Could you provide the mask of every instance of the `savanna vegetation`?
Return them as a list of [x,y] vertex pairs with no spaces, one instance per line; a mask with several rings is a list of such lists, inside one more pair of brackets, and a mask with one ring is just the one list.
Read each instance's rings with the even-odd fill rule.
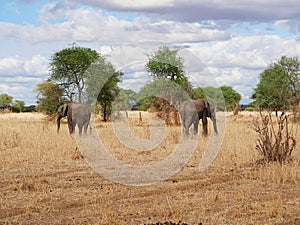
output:
[[[226,123],[219,124],[223,130],[224,137],[215,160],[204,172],[199,172],[199,163],[213,136],[204,137],[199,134],[196,150],[192,157],[177,174],[154,185],[140,187],[128,186],[113,182],[92,170],[89,166],[76,142],[77,135],[69,135],[66,123],[62,125],[60,135],[56,131],[56,123],[44,115],[54,115],[58,107],[65,102],[76,101],[88,104],[95,112],[93,119],[93,131],[109,151],[110,155],[123,162],[132,165],[152,165],[169,156],[182,140],[182,129],[180,123],[171,123],[180,102],[188,98],[205,98],[212,102],[219,114],[226,110],[238,112],[241,95],[230,86],[212,87],[193,87],[190,83],[177,48],[162,47],[149,56],[145,69],[149,74],[150,81],[138,93],[120,88],[119,84],[122,80],[123,72],[116,70],[113,64],[95,50],[74,45],[54,53],[51,59],[49,79],[37,85],[38,111],[43,113],[14,114],[0,113],[0,167],[1,171],[0,190],[0,223],[7,224],[163,224],[227,224],[300,224],[300,178],[299,123],[297,119],[300,94],[299,62],[297,57],[291,58],[284,56],[261,73],[259,82],[254,90],[252,108],[260,111],[234,113],[226,113]],[[151,151],[134,151],[123,145],[115,133],[112,116],[113,112],[118,112],[117,119],[125,120],[132,134],[139,139],[151,139],[151,118],[162,118],[166,120],[155,126],[166,124],[163,140]],[[0,105],[7,106],[9,110],[24,111],[24,102],[16,100],[6,94],[0,94]],[[140,111],[129,111],[135,105]],[[213,134],[211,120],[209,133]]]
[[[216,105],[223,110],[226,108],[231,109],[240,102],[241,95],[235,91],[232,87],[227,86],[217,87],[199,87],[193,88],[189,80],[183,65],[184,59],[178,53],[179,49],[163,46],[148,56],[148,61],[145,65],[145,70],[149,73],[149,77],[152,82],[148,83],[141,89],[139,93],[135,93],[131,90],[123,90],[118,85],[122,81],[123,71],[116,71],[115,67],[102,55],[91,49],[80,47],[74,44],[71,47],[55,52],[51,59],[49,80],[38,85],[36,90],[38,94],[38,108],[47,114],[53,114],[55,108],[67,101],[75,101],[87,103],[96,109],[100,109],[104,121],[108,121],[114,108],[125,110],[131,109],[134,105],[138,106],[140,110],[148,110],[146,109],[169,111],[165,109],[172,107],[172,104],[178,107],[179,102],[187,98],[208,98],[213,100]],[[173,98],[165,101],[156,95],[164,92]],[[171,85],[170,88],[165,88],[166,82]],[[225,97],[226,107],[222,106]],[[176,84],[176,90],[173,90]]]
[[[92,170],[80,153],[74,137],[69,135],[67,125],[62,123],[60,135],[56,134],[56,124],[39,114],[0,114],[0,163],[1,167],[0,194],[0,224],[154,224],[168,222],[176,224],[299,224],[300,184],[299,149],[293,152],[291,161],[281,163],[262,163],[260,154],[255,148],[257,134],[252,128],[254,119],[258,116],[255,112],[241,112],[238,117],[227,113],[225,135],[219,152],[212,164],[203,172],[199,172],[199,163],[211,137],[200,137],[195,153],[185,166],[175,175],[166,180],[150,186],[127,186],[113,182]],[[170,154],[181,140],[181,126],[168,126],[162,143],[151,151],[133,151],[125,147],[115,135],[111,122],[104,122],[96,118],[94,127],[103,143],[114,157],[132,165],[151,164],[160,161]],[[143,122],[139,121],[138,112],[129,112],[129,126],[132,133],[139,138],[149,138],[149,119],[156,114],[142,112]],[[211,134],[212,126],[210,122],[209,126]],[[295,141],[300,141],[298,134]],[[295,133],[297,128],[293,127]]]
[[8,111],[15,112],[30,112],[35,111],[35,106],[29,106],[25,107],[25,102],[20,100],[13,100],[13,97],[8,95],[9,94],[0,94],[0,112],[10,112]]

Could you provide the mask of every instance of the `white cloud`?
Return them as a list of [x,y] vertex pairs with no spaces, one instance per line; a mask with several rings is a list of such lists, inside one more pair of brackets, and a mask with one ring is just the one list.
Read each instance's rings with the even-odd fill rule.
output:
[[[30,24],[19,25],[2,22],[0,24],[0,37],[33,42],[58,41],[72,40],[75,41],[96,41],[105,45],[116,45],[132,43],[172,43],[193,42],[213,40],[221,40],[229,37],[227,33],[223,31],[215,29],[210,29],[198,22],[191,23],[166,21],[167,20],[158,20],[154,21],[148,18],[143,17],[139,17],[132,21],[121,20],[114,16],[104,16],[101,10],[95,10],[88,8],[71,9],[64,9],[65,20],[60,23],[48,23],[44,21],[41,26],[34,26]],[[48,14],[40,16],[43,18],[52,18]]]
[[11,56],[4,58],[0,59],[0,93],[5,93],[13,97],[14,100],[21,100],[28,104],[35,104],[36,100],[36,94],[33,90],[36,88],[36,84],[43,81],[43,78],[47,78],[48,68],[47,70],[48,64],[46,58],[38,54],[26,59],[24,59],[18,56]]
[[11,77],[5,77],[1,78],[1,82],[10,83],[17,83],[22,84],[31,83],[29,84],[33,83],[37,83],[42,81],[43,80],[39,77],[32,77],[18,76],[15,76]]
[[267,35],[265,36],[237,36],[225,41],[216,42],[212,44],[202,43],[192,44],[191,51],[198,56],[202,63],[208,66],[211,66],[219,68],[232,68],[237,67],[246,68],[250,70],[260,70],[266,68],[272,61],[277,60],[283,55],[299,55],[300,43],[293,39],[284,39],[276,35],[272,36]]
[[285,1],[277,0],[268,0],[264,1],[254,0],[235,0],[231,1],[213,0],[215,1],[207,0],[175,0],[153,1],[145,1],[121,0],[104,0],[98,1],[88,0],[90,1],[76,0],[83,4],[88,4],[113,11],[124,12],[135,12],[153,14],[173,20],[186,21],[213,20],[236,20],[240,21],[244,20],[253,21],[269,21],[290,18],[295,18],[300,16],[300,3],[296,0],[289,0]]
[[274,25],[275,28],[278,28],[288,31],[289,33],[296,34],[300,32],[300,28],[299,17],[298,19],[286,20],[288,19],[284,20],[281,20],[275,21],[273,25]]
[[11,56],[4,58],[0,59],[0,75],[12,75],[21,74],[25,76],[28,75],[32,76],[35,75],[39,75],[48,73],[48,60],[44,57],[38,54],[39,55],[33,55],[31,59],[22,59],[18,56]]
[[[300,4],[295,0],[288,0],[283,2],[279,0],[272,1],[244,0],[240,1],[202,0],[164,0],[144,1],[122,0],[81,1],[58,0],[45,5],[40,11],[40,20],[33,24],[25,23],[14,24],[7,22],[0,22],[0,38],[5,50],[1,52],[0,65],[0,77],[1,90],[5,89],[13,93],[13,89],[24,88],[19,91],[24,96],[31,92],[38,79],[46,78],[48,73],[49,57],[55,51],[65,48],[69,44],[74,42],[98,50],[103,54],[119,69],[124,70],[125,74],[122,86],[136,90],[147,82],[147,75],[144,66],[147,61],[147,54],[154,52],[160,45],[178,45],[187,47],[179,52],[185,59],[186,70],[195,85],[224,85],[233,86],[247,99],[251,94],[252,88],[257,84],[257,75],[272,62],[279,59],[282,55],[293,56],[299,56],[300,44],[297,36],[299,32]],[[9,47],[4,45],[13,42],[13,46]],[[247,26],[240,22],[248,21]],[[33,99],[35,94],[30,94]]]
[[37,87],[36,86],[37,83],[42,81],[42,79],[40,78],[32,78],[17,77],[13,78],[6,78],[2,80],[2,78],[1,77],[0,84],[0,94],[4,93],[9,95],[13,97],[13,100],[20,100],[24,101],[26,105],[36,104],[37,98],[36,100],[37,93],[33,90]]
[[[211,43],[197,43],[191,44],[187,50],[192,52],[197,58],[192,61],[191,65],[194,65],[192,72],[195,72],[190,74],[195,85],[204,86],[219,86],[224,85],[231,86],[243,96],[243,101],[248,101],[253,92],[253,89],[258,82],[258,75],[273,62],[279,60],[282,55],[293,56],[299,56],[300,44],[298,41],[292,38],[288,39],[282,38],[276,35],[272,36],[267,35],[265,36],[237,36],[228,40]],[[195,65],[198,57],[198,69]]]
[[[11,96],[13,96],[13,100],[21,100],[26,101],[27,99],[23,97],[27,94],[25,93],[29,93],[29,95],[32,95],[32,90],[27,90],[29,89],[21,85],[13,85],[13,86],[0,83],[0,91],[1,95],[3,93],[7,94]],[[31,98],[33,97],[31,96],[30,96]]]
[[[277,35],[266,35],[264,36],[236,36],[228,40],[215,42],[186,44],[187,48],[180,50],[179,53],[184,60],[186,72],[194,86],[219,86],[224,85],[231,86],[243,96],[243,101],[249,101],[254,88],[258,82],[258,75],[273,62],[279,59],[282,55],[295,56],[299,54],[300,44],[294,38],[284,39]],[[139,86],[146,83],[147,76],[134,77],[133,74],[141,74],[145,73],[144,66],[147,61],[146,55],[150,53],[143,48],[143,46],[124,46],[113,49],[109,54],[109,60],[119,67],[129,71],[130,73],[126,75],[126,79],[124,84],[129,85],[132,89],[136,90],[134,82],[139,82]],[[151,52],[156,51],[152,47]]]
[[121,8],[135,9],[140,10],[144,9],[155,8],[168,7],[173,6],[174,2],[173,0],[162,0],[144,1],[139,2],[132,0],[113,0],[108,2],[112,5],[113,5],[117,6]]
[[0,92],[4,93],[16,91],[22,91],[25,89],[21,86],[11,86],[4,84],[0,83]]
[[123,78],[122,79],[122,84],[121,82],[120,86],[125,89],[130,89],[136,92],[138,92],[141,88],[145,86],[145,85],[149,80],[148,74],[144,71],[134,71],[132,72],[127,74],[125,73]]
[[0,82],[0,92],[5,93],[6,93],[6,92],[9,88],[9,86],[5,84],[1,84]]
[[146,50],[142,48],[142,46],[123,45],[115,48],[112,48],[110,52],[107,52],[106,56],[111,63],[115,66],[117,70],[139,70],[143,69],[145,64],[147,61],[147,55],[146,57],[147,52]]
[[16,74],[21,72],[22,70],[22,64],[23,64],[21,60],[20,60],[18,56],[11,56],[1,59],[0,60],[0,74]]
[[31,59],[29,60],[25,60],[24,65],[24,69],[26,73],[26,74],[35,75],[46,74],[48,73],[48,69],[49,61],[44,57],[38,54],[39,55],[33,55]]

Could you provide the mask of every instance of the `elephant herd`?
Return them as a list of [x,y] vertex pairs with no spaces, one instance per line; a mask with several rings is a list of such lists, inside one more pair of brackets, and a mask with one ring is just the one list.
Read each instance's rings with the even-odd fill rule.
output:
[[[202,99],[198,99],[194,100],[188,100],[181,103],[179,111],[181,117],[183,128],[183,132],[185,136],[189,136],[189,129],[193,123],[194,130],[194,134],[198,134],[198,125],[200,120],[202,120],[203,130],[203,135],[207,135],[208,131],[207,125],[208,123],[207,117],[211,119],[213,123],[214,132],[217,134],[218,133],[216,119],[215,110],[213,106],[206,100]],[[68,103],[59,107],[57,113],[57,132],[59,132],[60,126],[60,122],[63,117],[67,117],[69,132],[71,134],[75,132],[76,124],[79,129],[79,134],[81,136],[83,128],[86,135],[88,127],[90,124],[91,113],[90,110],[86,105],[78,103]]]

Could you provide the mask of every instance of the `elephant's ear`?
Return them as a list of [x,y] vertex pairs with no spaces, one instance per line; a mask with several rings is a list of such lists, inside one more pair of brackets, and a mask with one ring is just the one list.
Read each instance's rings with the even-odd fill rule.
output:
[[67,116],[68,108],[68,104],[64,104],[63,107],[63,115],[64,117]]
[[209,107],[209,102],[205,100],[204,99],[204,104],[206,109],[209,109],[210,105]]

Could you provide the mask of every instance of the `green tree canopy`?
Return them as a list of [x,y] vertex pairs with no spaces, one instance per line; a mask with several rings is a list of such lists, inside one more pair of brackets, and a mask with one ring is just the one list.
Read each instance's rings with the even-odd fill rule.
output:
[[12,106],[12,111],[15,112],[23,112],[25,107],[25,102],[21,100],[15,100],[15,101]]
[[157,50],[154,54],[150,55],[147,63],[145,67],[150,76],[156,79],[168,79],[177,84],[191,96],[193,95],[192,88],[191,84],[189,83],[188,79],[185,75],[184,67],[183,64],[184,60],[178,54],[178,48],[174,48],[172,49],[166,46],[163,46]]
[[9,94],[0,94],[0,105],[6,104],[7,105],[11,105],[12,103],[13,97],[8,95]]
[[188,96],[193,96],[193,91],[192,87],[185,74],[183,63],[184,62],[183,58],[178,55],[179,48],[171,48],[164,46],[159,48],[156,52],[148,56],[148,61],[145,68],[149,74],[154,80],[154,82],[147,85],[141,90],[139,94],[140,100],[141,108],[146,109],[146,107],[152,107],[157,110],[164,111],[168,114],[170,110],[169,109],[172,104],[177,109],[181,101],[187,99],[182,95],[187,93]]
[[38,103],[37,107],[38,111],[44,112],[48,115],[55,114],[58,107],[63,101],[63,91],[60,89],[58,84],[55,84],[49,81],[47,81],[42,83],[37,84],[36,90],[38,93],[37,97],[38,99]]
[[285,73],[289,80],[290,89],[291,93],[291,97],[290,102],[292,106],[295,106],[299,104],[300,98],[300,63],[298,58],[296,57],[290,57],[282,56],[278,63],[283,69]]
[[124,74],[121,72],[116,71],[113,65],[109,62],[103,56],[99,55],[98,59],[92,64],[86,72],[86,83],[87,87],[86,88],[88,96],[88,101],[91,105],[96,102],[100,104],[103,118],[104,121],[108,121],[111,115],[112,111],[112,104],[116,97],[118,96],[120,89],[117,84],[121,81],[120,77]]
[[86,71],[91,65],[91,64],[97,60],[99,56],[97,52],[89,48],[80,47],[74,44],[73,46],[62,50],[57,52],[51,57],[50,70],[50,80],[59,84],[67,97],[71,101],[78,100],[78,102],[83,102],[83,93],[85,86]]
[[177,47],[176,49],[171,49],[168,47],[164,46],[164,47],[159,48],[157,52],[156,52],[152,55],[149,56],[149,60],[145,67],[146,67],[146,69],[150,74],[152,76],[156,78],[168,78],[172,80],[173,81],[180,79],[184,76],[183,59],[177,55],[178,51]]
[[131,107],[137,103],[137,93],[132,90],[128,89],[120,89],[120,91],[118,95],[116,100],[115,101],[117,105],[118,108],[123,110],[127,110],[131,109]]
[[265,70],[260,74],[260,81],[254,90],[252,98],[256,100],[256,103],[259,107],[271,109],[276,111],[280,110],[284,110],[288,109],[292,105],[296,104],[299,100],[300,81],[299,70],[299,62],[298,58],[288,58],[284,55],[281,59],[274,63],[273,63]]
[[229,86],[221,86],[220,88],[223,94],[227,110],[234,110],[235,106],[239,103],[241,99],[241,95],[231,87]]

